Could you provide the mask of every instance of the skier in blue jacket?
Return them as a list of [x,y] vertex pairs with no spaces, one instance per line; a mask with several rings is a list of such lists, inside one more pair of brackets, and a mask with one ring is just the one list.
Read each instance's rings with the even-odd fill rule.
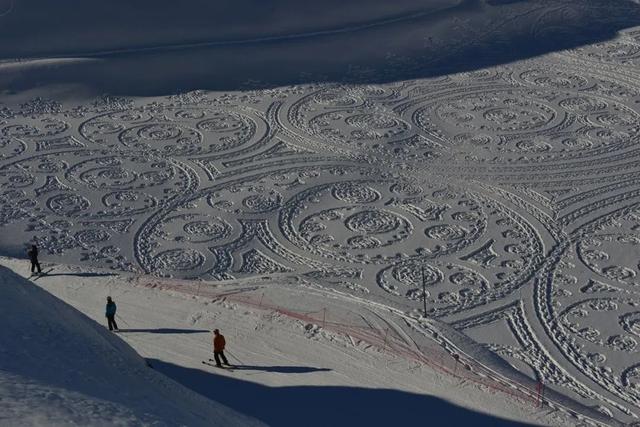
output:
[[114,330],[118,331],[118,327],[115,320],[115,316],[117,308],[115,304],[110,296],[107,297],[106,312],[106,317],[108,321],[108,326],[110,331]]

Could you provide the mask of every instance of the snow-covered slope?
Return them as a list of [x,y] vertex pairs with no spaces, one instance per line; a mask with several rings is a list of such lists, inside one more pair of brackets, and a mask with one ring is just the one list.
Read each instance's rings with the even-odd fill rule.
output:
[[[160,46],[168,44],[241,40],[351,28],[416,16],[423,16],[459,5],[463,0],[408,0],[393,2],[374,0],[325,0],[320,2],[289,0],[195,0],[186,4],[168,0],[147,0],[132,2],[124,0],[111,1],[87,0],[80,2],[69,0],[20,0],[11,7],[5,6],[5,14],[0,0],[0,37],[4,42],[0,48],[0,56],[11,57],[98,51],[138,47]],[[25,31],[25,23],[29,24],[33,31]]]
[[0,86],[12,90],[32,89],[43,83],[76,86],[73,92],[76,96],[80,87],[93,92],[129,95],[157,95],[197,89],[232,90],[254,85],[267,86],[324,81],[380,83],[419,77],[433,77],[531,57],[556,50],[609,39],[619,30],[635,25],[640,17],[639,8],[628,0],[596,1],[568,0],[424,0],[385,1],[375,0],[304,2],[292,0],[262,1],[191,1],[188,7],[176,2],[106,2],[93,0],[84,2],[28,0],[18,2],[0,18],[0,58],[6,60],[0,67]]
[[[266,2],[225,4],[244,12],[209,28],[209,12],[226,3],[215,2],[177,9],[170,2],[146,3],[86,3],[0,0],[0,234],[0,255],[22,257],[25,244],[37,243],[45,263],[81,265],[176,279],[241,282],[263,275],[291,275],[375,305],[379,303],[415,320],[425,315],[443,325],[438,336],[475,350],[465,353],[484,362],[490,354],[502,368],[506,359],[526,380],[580,404],[573,409],[585,416],[626,423],[640,420],[638,249],[640,245],[640,17],[638,2],[619,0],[468,0],[457,2],[358,0],[350,3],[271,1],[279,13],[263,13]],[[151,358],[195,370],[201,358],[184,350],[173,334],[139,335],[124,335],[142,353],[162,342]],[[180,301],[163,301],[165,316],[136,314],[134,324],[160,324],[176,316],[175,327],[205,307],[170,308]],[[455,388],[429,389],[430,376],[419,374],[401,383],[385,370],[384,381],[369,375],[375,387],[409,384],[445,397]],[[84,282],[69,287],[66,276],[49,276],[41,282],[67,302]],[[73,305],[102,321],[102,300],[89,292]],[[262,350],[248,337],[247,349],[259,354]],[[141,294],[136,305],[144,308],[148,296]],[[198,333],[183,337],[196,346]],[[30,11],[23,5],[44,5],[42,10]],[[500,417],[500,405],[487,406]],[[358,381],[351,370],[340,374]],[[285,348],[291,344],[272,334]],[[430,333],[426,320],[420,333]]]
[[71,307],[4,267],[0,267],[0,397],[0,426],[53,426],[60,425],[127,426],[131,425],[248,426],[261,424],[221,405],[203,398],[147,367],[144,360],[123,341]]
[[[455,425],[500,426],[526,424],[569,425],[586,419],[572,417],[566,407],[555,407],[555,412],[539,408],[536,401],[501,391],[498,383],[486,382],[479,386],[461,365],[454,369],[454,360],[442,353],[434,342],[411,328],[388,308],[304,284],[286,277],[264,277],[218,284],[162,281],[147,276],[117,275],[103,271],[58,265],[48,275],[33,282],[101,323],[104,298],[110,294],[118,304],[119,336],[149,361],[155,369],[203,395],[273,426],[335,426],[358,425],[370,427],[389,425],[410,425],[422,423],[425,417],[436,426],[450,422]],[[212,328],[220,328],[227,339],[227,357],[237,367],[232,373],[201,364],[211,356]],[[396,339],[405,340],[428,364],[397,352]],[[318,319],[326,319],[327,326],[287,315],[285,309],[301,312],[315,312]],[[21,261],[2,258],[0,263],[26,275],[27,264]],[[438,367],[438,363],[456,370],[463,376],[450,376]],[[375,328],[385,340],[374,341]],[[246,304],[253,296],[257,305]],[[282,308],[274,312],[273,303]],[[578,412],[589,412],[584,406]]]

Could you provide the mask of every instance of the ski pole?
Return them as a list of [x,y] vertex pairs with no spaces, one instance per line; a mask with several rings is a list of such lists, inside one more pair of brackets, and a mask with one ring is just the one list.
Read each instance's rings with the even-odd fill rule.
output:
[[119,315],[117,315],[118,320],[122,321],[126,326],[130,328],[130,325]]
[[244,363],[232,353],[230,351],[226,350],[227,353],[241,364],[243,365]]

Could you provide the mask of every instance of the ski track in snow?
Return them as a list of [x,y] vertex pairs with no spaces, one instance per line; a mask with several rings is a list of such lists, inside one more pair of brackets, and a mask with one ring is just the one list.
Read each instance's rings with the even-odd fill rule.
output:
[[[0,246],[6,255],[22,254],[24,241],[37,243],[45,262],[73,264],[182,279],[235,280],[264,275],[290,275],[419,317],[426,297],[427,315],[480,343],[532,379],[543,381],[547,388],[626,423],[640,417],[640,364],[637,358],[640,341],[640,186],[640,28],[626,30],[613,40],[476,71],[379,85],[313,84],[229,93],[197,91],[163,97],[129,98],[106,95],[74,106],[42,95],[13,104],[0,103]],[[375,327],[403,330],[399,324],[377,318]],[[192,313],[195,325],[208,313]],[[80,288],[64,288],[68,299]],[[46,276],[35,283],[45,287]]]

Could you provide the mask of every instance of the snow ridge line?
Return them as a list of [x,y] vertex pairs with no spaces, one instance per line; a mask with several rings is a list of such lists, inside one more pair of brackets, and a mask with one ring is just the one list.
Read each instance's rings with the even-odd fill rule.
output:
[[[155,289],[172,291],[198,297],[212,298],[216,301],[228,301],[266,311],[270,311],[290,318],[317,325],[328,331],[340,333],[395,355],[421,363],[459,380],[461,385],[468,381],[511,396],[517,400],[539,408],[545,405],[551,409],[562,412],[579,420],[586,425],[595,426],[615,426],[620,425],[619,421],[594,413],[588,415],[578,409],[574,409],[553,397],[544,395],[544,385],[533,380],[528,385],[495,370],[470,355],[445,336],[435,322],[428,319],[412,317],[396,309],[346,294],[338,292],[340,296],[359,303],[364,303],[397,315],[417,331],[437,344],[442,350],[438,352],[430,349],[414,349],[391,329],[381,329],[368,325],[359,325],[327,320],[328,309],[301,312],[281,307],[264,299],[264,295],[251,295],[239,290],[224,292],[216,292],[207,288],[211,284],[180,279],[170,279],[147,276],[137,276],[137,285]],[[307,279],[283,275],[282,279],[286,279],[291,285],[292,279],[299,284]],[[314,283],[304,283],[318,291],[327,290]],[[256,279],[267,282],[273,280],[273,275]],[[258,288],[253,287],[245,291],[252,292]],[[322,317],[311,316],[322,312]],[[149,278],[153,282],[144,282]],[[563,396],[554,392],[550,394]]]
[[276,35],[268,35],[243,39],[215,40],[207,40],[196,42],[177,43],[152,46],[145,46],[88,51],[61,53],[55,53],[39,55],[29,55],[19,58],[28,61],[35,60],[61,58],[97,58],[120,55],[164,52],[191,49],[270,43],[300,40],[354,33],[380,27],[418,20],[427,17],[458,9],[466,3],[473,3],[474,0],[464,0],[459,4],[432,10],[424,10],[397,16],[390,17],[332,29],[320,29],[315,31]]

